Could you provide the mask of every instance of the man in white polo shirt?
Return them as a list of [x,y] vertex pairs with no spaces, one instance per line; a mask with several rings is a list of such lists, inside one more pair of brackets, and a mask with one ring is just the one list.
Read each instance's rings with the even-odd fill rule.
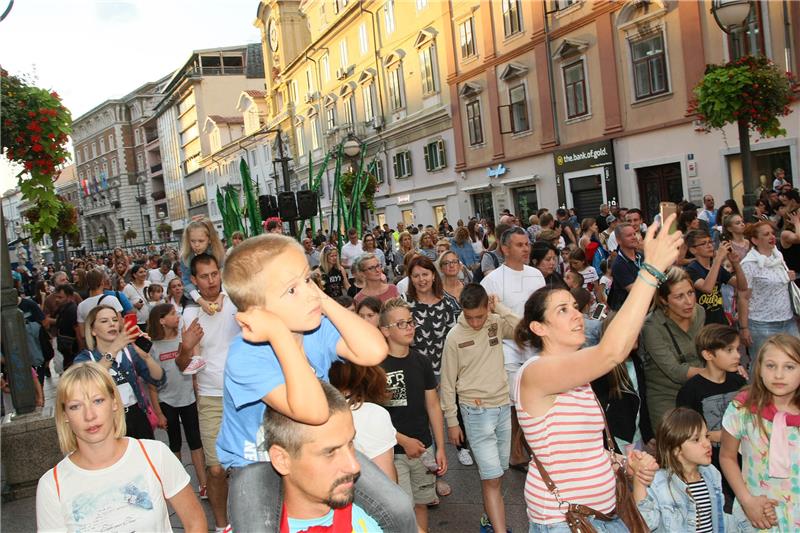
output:
[[358,238],[358,231],[354,228],[350,228],[348,231],[348,242],[342,246],[341,253],[341,265],[346,268],[348,277],[351,279],[351,285],[354,275],[351,271],[351,267],[355,259],[364,253],[361,242]]
[[[228,524],[226,509],[228,486],[225,472],[216,456],[216,440],[222,420],[223,390],[223,374],[231,341],[241,332],[235,317],[238,310],[223,293],[222,305],[211,316],[198,307],[187,307],[183,313],[184,322],[190,326],[182,332],[181,353],[175,361],[181,372],[188,366],[194,354],[204,358],[207,366],[196,374],[197,384],[197,404],[199,423],[207,470],[207,491],[218,532]],[[216,302],[222,291],[221,273],[216,259],[209,254],[199,254],[191,260],[191,280],[206,301]]]
[[171,261],[165,256],[160,260],[159,267],[160,268],[148,270],[148,278],[147,278],[151,285],[156,284],[163,286],[164,295],[166,296],[169,282],[177,276],[171,269]]

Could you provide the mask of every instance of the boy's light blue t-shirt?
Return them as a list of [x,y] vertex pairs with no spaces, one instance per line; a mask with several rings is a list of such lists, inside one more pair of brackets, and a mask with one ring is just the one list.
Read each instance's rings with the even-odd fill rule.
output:
[[[263,430],[263,419],[267,406],[261,399],[279,386],[285,383],[285,377],[271,344],[250,344],[238,335],[230,345],[224,373],[223,406],[223,418],[216,444],[218,459],[224,468],[245,466],[255,462],[269,461],[266,440]],[[323,317],[319,328],[304,335],[303,344],[305,353],[318,378],[328,381],[328,372],[332,363],[339,359],[336,353],[336,345],[341,337],[340,333],[327,317]]]

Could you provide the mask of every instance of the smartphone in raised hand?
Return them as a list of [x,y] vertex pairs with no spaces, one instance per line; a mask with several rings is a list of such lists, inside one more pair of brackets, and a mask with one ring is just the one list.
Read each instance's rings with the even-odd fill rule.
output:
[[[663,225],[668,217],[673,214],[677,213],[677,205],[672,202],[660,202],[659,207],[660,208],[661,224]],[[673,221],[668,230],[670,234],[677,231],[677,219]]]

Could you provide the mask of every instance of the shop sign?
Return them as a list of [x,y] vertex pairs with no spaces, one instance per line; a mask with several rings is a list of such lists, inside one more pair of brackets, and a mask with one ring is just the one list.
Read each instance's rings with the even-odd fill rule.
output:
[[505,174],[508,170],[502,163],[497,165],[497,167],[487,167],[487,173],[488,177],[493,178],[497,178]]
[[555,151],[554,156],[557,173],[561,173],[585,169],[613,164],[613,153],[611,141],[603,141],[586,145],[567,150]]

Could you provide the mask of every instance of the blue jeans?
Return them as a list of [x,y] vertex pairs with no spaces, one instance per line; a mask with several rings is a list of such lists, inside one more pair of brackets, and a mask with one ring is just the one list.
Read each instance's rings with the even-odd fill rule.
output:
[[[259,462],[244,467],[229,469],[228,518],[234,532],[263,533],[273,533],[279,530],[280,518],[283,501],[283,494],[280,477],[269,462]],[[411,500],[399,486],[387,478],[383,472],[363,454],[356,452],[361,469],[361,474],[355,486],[355,501],[366,513],[377,521],[384,532],[417,533],[416,520]]]
[[470,446],[479,470],[479,475],[482,480],[495,479],[501,477],[508,468],[511,444],[511,413],[509,405],[487,408],[462,404],[460,408]]
[[754,365],[759,351],[768,338],[776,334],[782,333],[791,335],[796,337],[800,336],[795,319],[793,318],[788,320],[779,322],[763,322],[750,319],[748,323],[752,339],[752,344],[749,350],[751,358],[749,372],[752,378]]
[[[609,522],[602,521],[592,517],[588,517],[588,520],[598,533],[628,533],[628,528],[618,517]],[[566,521],[558,523],[546,525],[531,522],[529,528],[529,533],[570,533],[570,529]]]

